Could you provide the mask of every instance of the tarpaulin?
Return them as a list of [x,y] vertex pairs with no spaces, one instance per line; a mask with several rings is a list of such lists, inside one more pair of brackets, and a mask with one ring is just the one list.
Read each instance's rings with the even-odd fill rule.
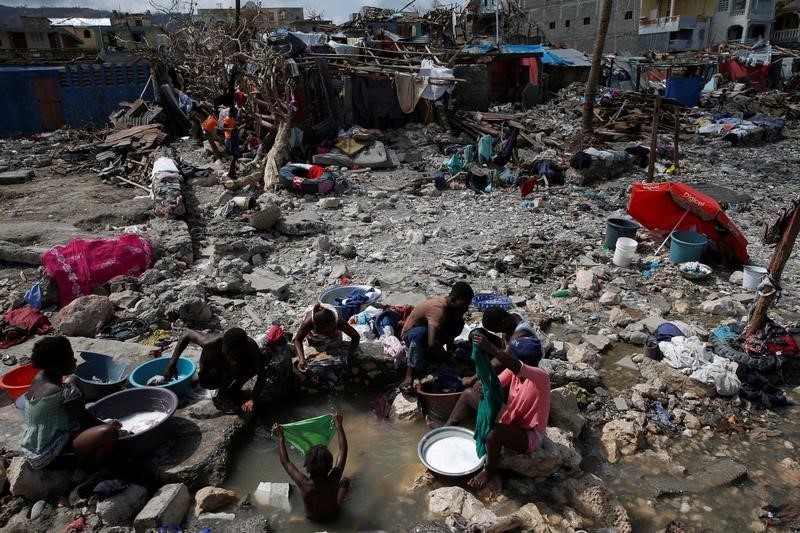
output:
[[678,182],[665,182],[663,183],[634,183],[627,208],[628,214],[648,229],[669,232],[674,228],[678,230],[687,230],[693,228],[715,242],[723,242],[730,247],[738,260],[745,264],[748,260],[747,246],[748,242],[744,236],[723,211],[718,202],[709,196],[700,192],[686,184]]
[[751,88],[760,91],[767,90],[768,86],[769,64],[755,66],[751,66],[732,59],[720,60],[719,67],[719,72],[723,74],[730,81],[749,84]]
[[61,305],[65,306],[80,296],[91,294],[92,290],[106,283],[117,276],[126,275],[137,276],[152,266],[153,260],[153,247],[150,241],[135,234],[125,234],[117,238],[92,240],[77,238],[62,246],[56,246],[42,254],[42,263],[48,274],[58,285]]
[[327,446],[330,442],[335,432],[332,415],[328,414],[288,424],[282,424],[285,439],[289,442],[304,455],[313,445],[322,445]]

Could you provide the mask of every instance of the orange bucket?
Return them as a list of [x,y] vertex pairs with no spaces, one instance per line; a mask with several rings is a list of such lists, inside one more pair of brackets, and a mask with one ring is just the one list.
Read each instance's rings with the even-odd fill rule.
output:
[[14,401],[28,390],[33,380],[40,370],[35,368],[30,364],[25,364],[7,373],[0,378],[0,388],[6,391]]

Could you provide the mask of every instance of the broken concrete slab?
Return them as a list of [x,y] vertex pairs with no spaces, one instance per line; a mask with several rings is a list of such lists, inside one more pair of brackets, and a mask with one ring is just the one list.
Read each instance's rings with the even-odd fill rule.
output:
[[382,142],[376,141],[370,146],[366,148],[355,157],[353,161],[356,166],[376,169],[379,168],[386,168],[391,166],[392,162],[389,157],[386,147]]
[[161,487],[134,519],[134,528],[137,533],[141,533],[161,527],[181,524],[189,509],[191,502],[191,496],[186,486],[180,482],[176,484],[169,484]]
[[681,479],[659,477],[647,478],[649,485],[654,488],[656,497],[660,497],[678,494],[705,494],[713,489],[730,485],[745,478],[749,473],[745,466],[731,459],[725,458]]
[[0,241],[0,262],[37,266],[41,266],[41,256],[48,248],[30,247],[23,247],[8,241]]
[[309,213],[292,213],[278,221],[277,226],[278,231],[287,235],[298,236],[318,234],[325,231],[325,224],[317,215]]
[[24,183],[30,181],[35,175],[33,170],[27,169],[23,169],[21,170],[11,170],[0,173],[0,186],[5,185],[10,185]]
[[291,505],[289,495],[290,491],[290,487],[289,483],[281,483],[261,482],[253,494],[253,498],[259,505],[271,507],[283,510],[287,512],[291,512]]
[[263,268],[254,268],[252,274],[243,274],[244,280],[248,281],[254,290],[258,292],[268,292],[274,295],[280,300],[284,301],[290,297],[290,290],[291,280]]

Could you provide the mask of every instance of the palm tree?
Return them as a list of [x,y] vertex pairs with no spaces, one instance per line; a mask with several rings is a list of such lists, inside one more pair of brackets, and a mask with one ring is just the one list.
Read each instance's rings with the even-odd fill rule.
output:
[[586,85],[582,121],[582,129],[583,133],[589,134],[593,132],[593,110],[601,68],[601,64],[610,17],[612,5],[612,0],[603,0],[601,11],[600,22],[597,31],[594,51],[588,80]]

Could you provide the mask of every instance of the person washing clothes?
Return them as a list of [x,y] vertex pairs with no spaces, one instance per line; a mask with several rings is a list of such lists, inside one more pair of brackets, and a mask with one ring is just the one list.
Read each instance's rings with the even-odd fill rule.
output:
[[[230,328],[222,334],[204,334],[188,329],[180,338],[173,352],[171,359],[162,376],[168,380],[177,375],[177,360],[190,343],[202,347],[198,371],[200,385],[207,389],[215,389],[220,392],[214,399],[218,408],[226,410],[230,409],[229,403],[234,402],[245,412],[251,412],[266,383],[268,356],[260,350],[257,343],[240,328]],[[256,382],[248,398],[244,400],[241,389],[255,375]]]
[[411,391],[414,371],[422,366],[425,356],[430,355],[446,360],[448,356],[444,346],[452,347],[454,340],[462,331],[464,327],[463,317],[472,301],[475,293],[466,282],[456,282],[447,297],[432,298],[415,307],[404,324],[401,337],[407,349],[407,359],[408,363],[405,378],[399,388],[403,391]]
[[277,424],[273,424],[272,431],[278,438],[280,463],[300,490],[304,503],[307,519],[314,521],[326,521],[335,518],[339,513],[344,499],[349,489],[350,481],[343,475],[348,453],[348,443],[343,427],[343,416],[337,412],[334,416],[334,425],[337,434],[339,451],[335,464],[330,450],[324,445],[313,445],[305,454],[305,468],[308,475],[302,473],[289,459],[282,427]]
[[25,430],[20,444],[25,457],[33,469],[44,469],[64,453],[73,452],[77,461],[91,467],[100,467],[108,465],[112,459],[122,426],[118,421],[105,423],[88,413],[85,408],[85,402],[79,378],[69,375],[76,369],[76,360],[69,341],[64,335],[40,338],[34,345],[31,356],[32,366],[39,370],[26,394],[27,405],[24,412]]
[[308,369],[305,357],[305,352],[303,343],[307,340],[311,346],[320,348],[341,342],[342,332],[350,338],[350,342],[348,354],[352,357],[357,353],[360,339],[359,333],[345,320],[340,317],[334,307],[324,304],[317,303],[309,308],[306,312],[300,327],[295,335],[293,343],[298,360],[298,370],[305,373]]
[[[504,446],[520,453],[527,453],[539,448],[546,432],[550,406],[550,386],[548,373],[537,366],[542,357],[541,345],[536,337],[524,337],[511,341],[505,350],[500,349],[481,334],[475,334],[473,341],[476,346],[498,361],[504,369],[498,377],[501,386],[508,389],[508,399],[496,422],[484,440],[486,455],[485,465],[481,472],[468,481],[469,487],[480,488],[489,485],[495,490],[499,489],[499,479],[496,472],[500,451]],[[473,410],[477,410],[481,399],[480,394],[473,388],[463,392],[445,425],[458,425],[466,420]]]

